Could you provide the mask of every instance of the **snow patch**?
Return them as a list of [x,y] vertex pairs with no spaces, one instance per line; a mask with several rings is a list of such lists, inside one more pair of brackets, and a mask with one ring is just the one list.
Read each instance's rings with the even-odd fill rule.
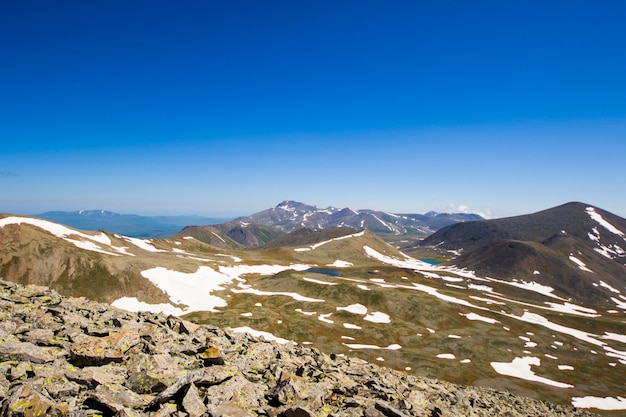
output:
[[314,283],[322,285],[334,286],[339,284],[336,283],[328,282],[329,281],[324,281],[306,277],[301,278],[305,281]]
[[168,269],[161,267],[157,267],[142,271],[141,275],[147,279],[169,296],[170,300],[176,304],[182,304],[188,306],[183,310],[184,314],[196,311],[217,311],[216,307],[223,307],[227,306],[227,302],[223,299],[219,297],[211,295],[211,292],[225,289],[224,285],[232,282],[233,277],[226,275],[207,266],[200,266],[195,273],[186,273]]
[[373,312],[364,317],[364,320],[369,321],[375,323],[385,323],[383,324],[391,323],[391,320],[389,315],[381,312]]
[[[0,228],[10,224],[21,224],[23,223],[40,228],[55,236],[63,239],[79,248],[114,256],[120,256],[120,254],[106,251],[99,246],[98,243],[109,247],[121,253],[125,253],[123,249],[116,248],[112,243],[109,237],[103,233],[93,235],[81,232],[56,223],[40,219],[24,217],[13,216],[0,219]],[[69,238],[69,236],[76,236],[83,239],[80,240]]]
[[143,312],[160,313],[177,316],[184,314],[183,310],[167,303],[151,304],[140,301],[135,297],[123,297],[116,300],[111,304],[113,307],[132,312]]
[[573,262],[577,264],[579,268],[580,269],[584,271],[593,273],[594,272],[587,268],[585,263],[571,254],[570,253],[569,259]]
[[280,344],[295,343],[290,341],[276,336],[268,332],[255,330],[251,328],[246,326],[234,328],[230,329],[236,333],[246,333],[251,335],[255,337],[260,337],[264,338],[268,341],[274,341]]
[[318,318],[318,320],[329,324],[333,324],[334,322],[334,321],[329,319],[329,318],[332,314],[333,313],[329,313],[327,314],[319,315]]
[[602,410],[626,410],[626,398],[622,397],[604,397],[587,396],[583,397],[572,397],[572,406],[579,408],[594,408]]
[[620,236],[626,240],[626,234],[618,229],[610,223],[603,218],[600,214],[595,211],[595,208],[591,207],[587,207],[586,210],[590,217],[597,222],[606,229],[612,233]]
[[124,235],[123,239],[143,250],[151,252],[167,252],[164,250],[160,250],[153,246],[152,244],[152,240],[150,239],[138,239],[140,238],[125,237]]
[[444,353],[436,355],[437,358],[444,359],[454,359],[456,358],[454,354],[450,353]]
[[337,260],[332,263],[327,265],[327,266],[332,267],[337,267],[341,268],[345,267],[349,267],[353,266],[353,263],[341,260]]
[[479,315],[475,313],[467,313],[469,314],[458,313],[462,316],[466,317],[468,320],[481,321],[491,324],[499,323],[499,321],[491,318],[489,318]]
[[364,306],[361,304],[353,304],[345,307],[337,307],[335,308],[339,311],[346,311],[355,314],[363,315],[367,314],[368,309]]
[[491,365],[497,373],[503,375],[541,383],[559,388],[573,388],[573,385],[551,380],[537,375],[531,370],[531,365],[540,366],[540,359],[536,357],[525,357],[521,358],[517,357],[511,362],[491,362]]
[[294,251],[299,252],[314,250],[323,245],[327,244],[331,242],[342,240],[355,237],[359,237],[364,235],[365,231],[361,231],[361,232],[343,236],[325,241],[314,244],[307,247],[299,248],[295,248]]
[[360,344],[351,344],[343,343],[343,345],[344,345],[351,349],[379,349],[394,350],[398,350],[402,348],[402,346],[398,344],[392,344],[386,347],[381,347],[376,345]]
[[603,281],[601,279],[600,281],[600,286],[601,286],[608,289],[612,292],[615,293],[620,294],[620,291]]
[[304,296],[294,292],[279,292],[265,291],[254,289],[247,285],[239,284],[240,289],[231,289],[232,292],[237,293],[244,293],[251,294],[259,296],[273,296],[277,295],[290,297],[297,301],[317,303],[326,301],[322,299],[317,299]]

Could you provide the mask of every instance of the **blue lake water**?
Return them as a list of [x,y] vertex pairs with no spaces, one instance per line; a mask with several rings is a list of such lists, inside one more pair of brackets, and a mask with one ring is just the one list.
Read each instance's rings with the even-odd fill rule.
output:
[[310,268],[305,271],[305,272],[309,272],[327,275],[336,277],[341,275],[341,271],[331,268],[321,268],[315,267],[317,268]]
[[426,258],[421,258],[420,260],[424,262],[432,265],[436,265],[440,264],[440,262],[432,259]]

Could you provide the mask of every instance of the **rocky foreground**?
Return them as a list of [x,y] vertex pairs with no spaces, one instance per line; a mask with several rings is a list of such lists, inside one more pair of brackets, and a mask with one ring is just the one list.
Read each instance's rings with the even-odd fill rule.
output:
[[200,326],[175,317],[146,313],[135,314],[115,309],[108,305],[75,298],[68,298],[44,287],[24,286],[0,281],[0,416],[70,415],[75,416],[235,416],[239,417],[268,416],[302,417],[319,416],[537,416],[592,416],[589,412],[512,395],[506,392],[463,386],[404,374],[356,359],[329,354],[295,344],[280,345],[250,336],[204,325]]

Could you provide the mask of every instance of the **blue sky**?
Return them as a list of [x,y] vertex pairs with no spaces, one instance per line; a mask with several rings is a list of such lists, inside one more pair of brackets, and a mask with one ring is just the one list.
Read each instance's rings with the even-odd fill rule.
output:
[[31,214],[52,210],[105,209],[125,213],[229,216],[254,213],[289,199],[323,207],[371,208],[399,213],[468,210],[500,217],[537,211],[570,201],[584,201],[626,217],[626,3],[619,1],[436,1],[303,1],[23,1],[0,3],[0,142],[0,212]]

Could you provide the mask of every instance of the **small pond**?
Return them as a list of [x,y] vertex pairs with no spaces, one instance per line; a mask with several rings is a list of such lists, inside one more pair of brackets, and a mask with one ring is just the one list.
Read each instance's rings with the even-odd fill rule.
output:
[[331,276],[336,277],[340,276],[342,272],[336,269],[331,268],[327,268],[313,267],[315,268],[310,268],[305,271],[305,272],[309,272],[314,273],[327,275]]
[[441,263],[441,262],[428,258],[421,258],[420,260],[431,265],[437,265]]

